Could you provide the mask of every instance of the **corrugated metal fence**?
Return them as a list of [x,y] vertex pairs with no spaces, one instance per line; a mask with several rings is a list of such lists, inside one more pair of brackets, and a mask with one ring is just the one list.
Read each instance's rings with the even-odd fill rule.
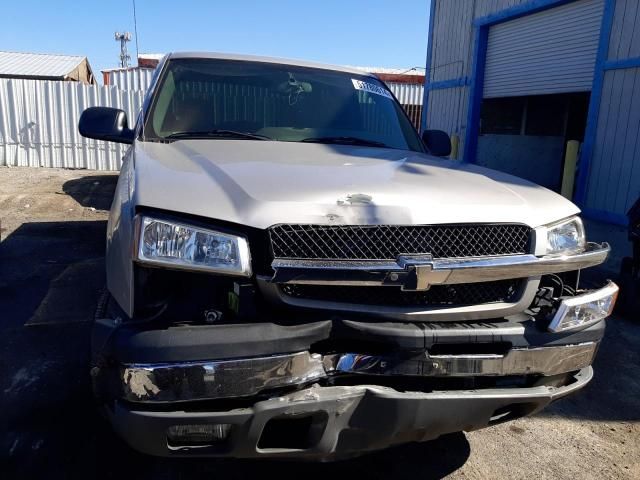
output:
[[[129,68],[131,69],[113,70],[108,72],[108,84],[124,90],[141,90],[146,91],[150,83],[155,70],[150,68]],[[402,105],[413,105],[418,106],[422,105],[423,95],[423,84],[418,84],[391,82],[386,82],[390,89],[398,99]]]
[[139,90],[146,91],[151,82],[152,76],[156,69],[146,68],[129,68],[131,69],[113,70],[108,72],[108,84],[115,86],[123,90]]
[[[143,101],[144,91],[150,82],[152,70],[148,69],[148,74],[133,76],[124,70],[122,78],[114,79],[114,85],[101,87],[68,82],[9,79],[0,79],[0,165],[42,167],[82,168],[102,170],[118,170],[121,165],[121,159],[127,149],[126,145],[87,139],[79,135],[77,127],[79,118],[83,110],[92,106],[108,106],[126,110],[130,123],[135,119]],[[390,83],[390,87],[415,124],[419,124],[422,100],[422,86]]]
[[401,83],[387,82],[387,85],[403,107],[410,119],[416,128],[419,129],[421,120],[424,85]]
[[92,106],[109,106],[126,110],[129,119],[135,119],[143,100],[144,91],[125,91],[117,88],[85,85],[73,82],[40,81],[32,80],[0,79],[0,165],[42,167],[84,168],[103,170],[118,170],[127,145],[91,140],[80,136],[77,127],[79,118],[83,110]]
[[[416,128],[420,126],[424,88],[422,84],[391,82],[386,83],[402,105]],[[109,85],[113,85],[125,90],[146,90],[150,83],[154,70],[150,68],[129,68],[131,69],[115,70],[108,72],[108,81]]]

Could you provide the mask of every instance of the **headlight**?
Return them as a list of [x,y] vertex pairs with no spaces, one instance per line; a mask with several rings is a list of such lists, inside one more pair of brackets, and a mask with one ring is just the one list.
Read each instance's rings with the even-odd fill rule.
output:
[[155,264],[175,268],[223,273],[233,275],[250,276],[251,272],[249,248],[246,238],[171,221],[157,219],[144,216],[139,221],[140,228],[137,252],[137,261],[144,263]]
[[573,217],[558,223],[547,226],[547,250],[545,254],[552,255],[578,253],[584,251],[586,244],[585,233],[583,223],[579,217]]

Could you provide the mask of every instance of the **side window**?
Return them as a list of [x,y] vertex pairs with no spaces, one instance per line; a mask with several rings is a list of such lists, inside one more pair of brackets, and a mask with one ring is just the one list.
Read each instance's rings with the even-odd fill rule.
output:
[[165,131],[165,125],[167,122],[167,116],[174,97],[175,89],[175,85],[173,72],[170,71],[166,76],[163,87],[158,96],[155,106],[155,112],[153,116],[153,130],[158,133]]

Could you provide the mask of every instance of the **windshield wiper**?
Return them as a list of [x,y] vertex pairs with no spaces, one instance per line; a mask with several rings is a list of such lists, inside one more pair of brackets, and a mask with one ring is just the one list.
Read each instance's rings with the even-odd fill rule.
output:
[[214,130],[202,131],[185,131],[175,132],[163,138],[166,139],[177,139],[194,138],[194,139],[201,138],[237,138],[257,140],[273,140],[269,137],[264,135],[253,133],[222,129],[212,129]]
[[301,142],[318,143],[333,144],[356,145],[369,146],[378,147],[389,148],[385,143],[352,136],[328,136],[324,137],[311,137],[301,140]]

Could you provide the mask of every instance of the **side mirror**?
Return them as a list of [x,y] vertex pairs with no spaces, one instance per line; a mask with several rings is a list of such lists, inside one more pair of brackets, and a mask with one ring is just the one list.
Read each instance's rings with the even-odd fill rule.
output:
[[133,143],[135,132],[128,127],[127,117],[125,112],[118,109],[106,107],[91,107],[84,110],[79,121],[79,131],[82,136],[89,138],[128,144]]
[[451,141],[449,136],[446,132],[439,130],[425,130],[422,134],[422,139],[428,150],[433,156],[445,157],[451,155]]

